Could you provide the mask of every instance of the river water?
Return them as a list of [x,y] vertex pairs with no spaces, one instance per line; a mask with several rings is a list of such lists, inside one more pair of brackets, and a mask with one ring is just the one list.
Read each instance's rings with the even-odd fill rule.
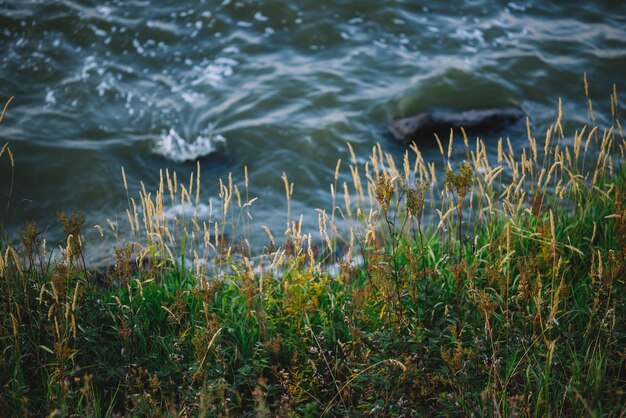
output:
[[[287,210],[281,173],[295,183],[292,211],[317,225],[316,208],[330,208],[330,189],[337,159],[349,160],[347,141],[363,159],[377,142],[399,158],[405,150],[386,133],[385,125],[390,119],[432,109],[462,109],[514,105],[528,114],[535,129],[543,132],[554,119],[559,96],[563,99],[565,126],[578,126],[588,120],[582,73],[587,72],[598,120],[610,119],[609,95],[615,82],[618,92],[626,89],[626,1],[474,1],[456,2],[359,0],[355,1],[206,1],[70,0],[52,1],[17,0],[0,2],[0,100],[15,97],[0,128],[0,146],[9,140],[15,159],[14,177],[5,158],[0,163],[0,216],[10,234],[26,219],[37,219],[53,240],[60,237],[56,211],[84,211],[90,235],[97,234],[90,226],[124,218],[127,202],[120,171],[124,165],[131,194],[136,194],[141,180],[152,190],[158,182],[159,169],[167,168],[186,178],[200,161],[203,185],[203,203],[216,196],[218,180],[232,172],[236,183],[242,184],[245,165],[250,173],[250,196],[260,196],[253,209],[254,236],[263,224],[278,232],[284,230]],[[510,137],[515,148],[525,146],[526,134],[523,122],[498,135]],[[422,144],[427,159],[436,151],[432,144]],[[93,261],[110,255],[91,250]],[[349,170],[344,170],[340,181],[349,180]]]

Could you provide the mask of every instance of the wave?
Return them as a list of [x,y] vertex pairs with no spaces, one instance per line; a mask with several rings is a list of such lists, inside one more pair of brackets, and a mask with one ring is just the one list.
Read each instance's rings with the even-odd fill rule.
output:
[[178,204],[164,208],[164,218],[169,221],[176,220],[183,218],[190,218],[194,217],[200,220],[216,219],[216,212],[220,212],[213,209],[214,205],[212,200],[210,204],[200,203],[197,205],[190,203],[184,205]]
[[168,133],[161,136],[152,151],[157,154],[161,155],[170,160],[177,162],[195,161],[199,158],[204,157],[215,152],[226,142],[226,138],[221,135],[198,135],[196,139],[192,142],[187,142],[184,138],[180,136],[176,130],[170,129]]

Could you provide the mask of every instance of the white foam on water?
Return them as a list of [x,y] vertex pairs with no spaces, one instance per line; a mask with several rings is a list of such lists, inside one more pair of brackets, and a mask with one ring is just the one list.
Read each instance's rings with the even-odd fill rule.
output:
[[132,43],[136,50],[138,54],[143,55],[144,55],[145,51],[145,50],[137,39],[133,39]]
[[223,79],[232,76],[234,72],[233,67],[237,65],[237,61],[229,58],[222,57],[217,59],[212,63],[208,64],[202,63],[193,67],[193,71],[199,75],[196,79],[191,82],[191,86],[203,85],[207,84],[217,88]]
[[213,209],[211,205],[200,203],[197,205],[188,203],[184,205],[178,204],[164,208],[164,216],[166,220],[175,220],[183,218],[188,218],[195,217],[200,220],[207,220],[215,217],[215,209]]
[[264,15],[260,12],[256,12],[254,16],[254,19],[258,21],[265,22],[269,20],[267,16]]
[[[207,198],[205,197],[197,205],[186,201],[185,204],[166,204],[163,208],[163,215],[162,219],[169,221],[178,221],[178,220],[195,218],[199,221],[207,221],[220,222],[221,201],[220,201],[212,197]],[[145,209],[143,205],[139,205],[136,210],[140,215],[144,213]]]
[[460,40],[474,42],[483,45],[485,44],[484,35],[480,30],[476,28],[472,30],[468,30],[463,28],[458,28],[452,35],[452,37]]
[[511,2],[506,5],[510,8],[510,9],[523,12],[527,10],[528,6],[524,4]]
[[45,98],[45,102],[47,106],[53,106],[57,103],[56,98],[53,90],[48,90]]
[[101,5],[96,7],[96,11],[100,14],[106,17],[110,15],[113,11],[112,7]]
[[234,46],[229,46],[223,50],[223,53],[232,54],[236,54],[240,53],[240,51],[238,47]]
[[98,95],[101,97],[103,97],[105,93],[106,92],[110,90],[111,90],[111,86],[107,80],[103,80],[97,85],[96,90],[98,91]]
[[197,103],[198,101],[202,99],[202,97],[200,94],[192,92],[193,93],[184,92],[180,94],[182,98],[186,103],[191,104]]
[[389,49],[389,47],[384,41],[384,39],[380,39],[382,40],[374,40],[372,44],[382,49]]
[[217,151],[218,147],[226,142],[226,138],[221,135],[198,135],[193,142],[187,142],[184,138],[180,136],[176,130],[170,129],[168,133],[161,136],[157,142],[153,150],[155,153],[163,156],[170,160],[177,162],[194,161]]
[[225,67],[231,67],[231,71],[232,71],[232,67],[238,64],[236,60],[224,57],[220,57],[215,60],[215,64],[217,65],[221,65]]
[[107,36],[107,32],[99,28],[92,24],[89,24],[88,27],[93,31],[96,36],[101,37],[105,37]]

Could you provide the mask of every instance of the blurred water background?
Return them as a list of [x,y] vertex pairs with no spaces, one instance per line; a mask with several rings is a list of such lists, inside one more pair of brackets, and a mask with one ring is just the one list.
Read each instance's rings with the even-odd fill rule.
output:
[[[27,219],[36,219],[52,237],[61,237],[56,218],[57,211],[83,211],[87,218],[87,235],[97,236],[92,225],[123,220],[128,203],[120,172],[124,165],[132,196],[143,180],[149,190],[157,186],[161,167],[187,178],[199,160],[202,172],[204,209],[216,197],[218,180],[232,172],[235,183],[242,185],[245,165],[250,173],[250,196],[261,197],[254,205],[251,238],[264,236],[261,225],[283,232],[287,215],[282,172],[295,184],[291,214],[302,214],[311,229],[317,226],[316,208],[330,209],[330,189],[337,159],[349,160],[348,141],[363,161],[377,142],[399,158],[406,150],[387,135],[385,124],[391,119],[433,109],[462,109],[514,105],[528,114],[539,138],[555,117],[559,97],[563,99],[565,128],[589,121],[582,74],[587,73],[599,123],[610,121],[609,95],[615,82],[619,92],[626,87],[626,2],[506,1],[473,0],[462,2],[403,1],[279,1],[239,0],[209,1],[70,0],[54,1],[0,1],[0,100],[16,96],[0,129],[0,144],[10,141],[16,164],[13,180],[6,160],[0,166],[0,216],[7,231],[12,234]],[[502,133],[516,147],[526,146],[526,130],[523,121]],[[94,263],[111,255],[98,251],[111,243],[98,241],[87,249]],[[437,158],[438,149],[429,142],[421,145],[427,159]],[[344,169],[338,184],[350,180],[348,169]],[[487,143],[496,144],[498,136],[484,138]],[[457,159],[466,155],[459,146]]]

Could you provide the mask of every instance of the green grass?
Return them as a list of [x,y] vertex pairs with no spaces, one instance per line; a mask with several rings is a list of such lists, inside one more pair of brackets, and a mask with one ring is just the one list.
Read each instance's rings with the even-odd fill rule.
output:
[[[84,263],[82,234],[83,220],[79,215],[59,215],[67,236],[62,255],[49,255],[36,223],[27,224],[12,242],[11,236],[0,245],[0,415],[105,416],[121,415],[208,416],[623,416],[626,412],[626,305],[626,170],[622,164],[626,144],[617,118],[608,130],[584,128],[569,138],[562,133],[560,112],[543,145],[531,136],[523,155],[499,152],[498,161],[488,161],[482,141],[472,150],[465,141],[468,164],[447,163],[445,179],[439,181],[415,149],[415,161],[399,169],[376,147],[366,168],[350,164],[354,184],[345,186],[344,205],[340,207],[334,194],[332,211],[320,214],[321,248],[314,248],[311,236],[293,221],[280,244],[269,231],[266,252],[252,258],[245,243],[225,243],[226,232],[252,227],[241,223],[254,202],[231,181],[220,182],[221,217],[203,224],[194,218],[166,221],[162,214],[163,200],[198,205],[200,173],[184,187],[167,172],[159,190],[152,194],[143,190],[138,200],[146,217],[141,220],[130,195],[128,219],[134,242],[117,241],[115,269],[97,277]],[[349,221],[352,230],[342,232],[334,228],[335,218]],[[340,244],[348,248],[341,259],[332,256]],[[338,274],[330,274],[329,263],[339,262]],[[147,267],[137,265],[146,256],[152,261]],[[432,195],[444,195],[443,202],[435,204]],[[426,223],[424,215],[433,215],[435,223]],[[288,200],[291,185],[284,175]],[[118,235],[121,227],[112,225],[112,233]],[[509,170],[508,180],[499,167]]]

